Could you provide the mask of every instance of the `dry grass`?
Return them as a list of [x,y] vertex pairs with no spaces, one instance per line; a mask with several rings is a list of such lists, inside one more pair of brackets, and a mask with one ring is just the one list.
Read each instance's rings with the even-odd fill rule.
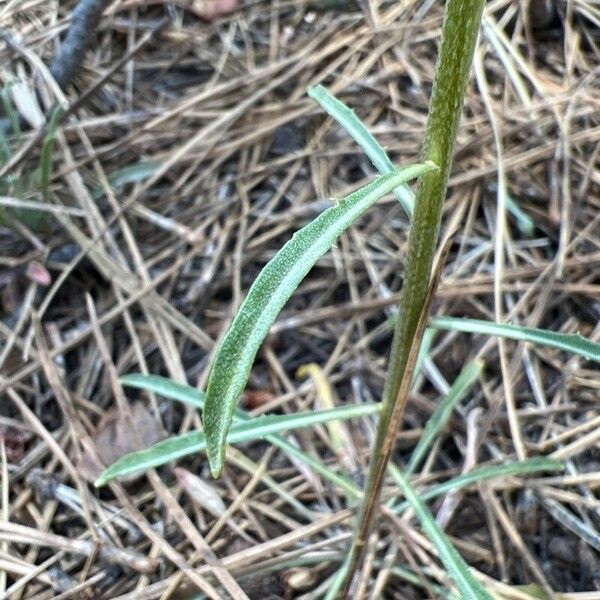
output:
[[[191,598],[195,589],[212,598],[315,598],[346,550],[351,530],[349,498],[308,467],[261,443],[231,451],[223,479],[212,483],[204,456],[180,465],[205,479],[230,508],[219,519],[190,501],[170,467],[98,493],[83,478],[81,456],[94,457],[96,433],[104,414],[127,415],[134,395],[121,389],[118,375],[138,371],[163,374],[204,387],[213,349],[258,271],[286,239],[337,196],[371,177],[375,171],[345,134],[304,95],[307,85],[323,82],[361,115],[398,163],[418,158],[441,20],[440,2],[364,0],[359,7],[313,1],[248,1],[234,15],[207,25],[175,3],[176,21],[159,31],[169,6],[160,2],[117,1],[107,9],[91,52],[65,96],[70,103],[97,87],[59,129],[51,183],[52,203],[82,212],[58,211],[50,232],[0,230],[2,289],[0,413],[2,484],[0,515],[0,599],[93,598],[148,599]],[[461,222],[436,299],[434,313],[502,320],[600,338],[600,167],[600,96],[597,78],[600,9],[592,0],[560,1],[550,22],[527,18],[525,2],[489,2],[478,76],[472,79],[445,216],[445,228]],[[501,480],[431,504],[459,550],[499,598],[531,598],[515,586],[533,583],[573,599],[600,598],[599,440],[598,370],[586,362],[542,348],[440,332],[410,405],[396,455],[399,463],[414,446],[424,424],[468,358],[483,358],[486,372],[414,480],[421,487],[484,464],[540,454],[567,459],[566,474],[527,480]],[[297,367],[314,361],[322,366],[336,403],[378,400],[391,333],[387,323],[401,286],[408,223],[397,202],[388,198],[367,215],[312,272],[279,319],[253,370],[247,406],[256,412],[307,410],[321,402],[312,382],[295,380]],[[401,519],[385,509],[367,558],[356,598],[429,598],[448,582],[431,546],[410,516]],[[8,0],[0,8],[0,27],[15,37],[0,49],[2,83],[19,76],[50,105],[62,94],[46,72],[74,3]],[[343,426],[350,441],[337,461],[360,481],[367,467],[374,426],[366,421]],[[142,396],[158,427],[178,433],[200,426],[198,416],[158,397]],[[319,428],[290,435],[306,452],[336,466],[330,428]],[[32,131],[15,141],[10,173],[21,177],[38,163],[40,140]],[[532,236],[520,231],[514,218],[497,218],[499,177],[505,177],[508,193],[536,223]],[[125,166],[151,162],[150,178],[113,189],[108,179]],[[32,273],[32,260],[44,264],[54,282],[47,288]]]

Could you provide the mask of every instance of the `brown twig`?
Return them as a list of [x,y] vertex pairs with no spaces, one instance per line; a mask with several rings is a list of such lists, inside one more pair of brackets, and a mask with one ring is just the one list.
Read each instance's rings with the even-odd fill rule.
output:
[[[117,61],[96,81],[67,107],[58,118],[58,123],[64,122],[69,116],[73,114],[86,102],[121,68],[144,48],[153,37],[165,29],[171,22],[170,18],[164,18],[153,27],[126,53]],[[17,167],[27,156],[31,150],[41,143],[48,131],[48,127],[45,122],[42,126],[38,127],[29,139],[0,169],[0,179]],[[12,131],[12,122],[8,119],[1,119],[0,124],[0,130],[8,134]],[[19,124],[24,128],[28,125],[23,122]]]
[[123,565],[138,572],[147,573],[155,571],[159,564],[159,559],[144,556],[135,551],[103,544],[97,544],[89,540],[73,539],[48,532],[43,532],[36,529],[13,523],[5,522],[0,522],[0,538],[7,541],[32,545],[38,545],[51,547],[75,554],[87,556],[97,552],[100,559],[112,564]]
[[109,0],[81,0],[73,11],[68,32],[50,66],[50,71],[61,89],[66,89],[81,66],[103,12],[109,4]]
[[[73,11],[68,31],[49,67],[50,72],[60,88],[64,91],[70,84],[73,78],[81,66],[103,12],[109,4],[109,0],[81,0]],[[0,129],[6,134],[12,133],[12,121],[6,117],[0,121]],[[26,128],[28,124],[23,118],[19,116],[19,124],[22,129]],[[9,43],[6,35],[4,40]]]

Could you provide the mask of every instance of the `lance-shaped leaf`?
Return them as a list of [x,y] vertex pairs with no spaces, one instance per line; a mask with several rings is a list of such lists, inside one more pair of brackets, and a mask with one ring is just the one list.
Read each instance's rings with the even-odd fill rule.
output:
[[438,436],[440,431],[445,425],[449,419],[454,409],[470,390],[480,375],[483,368],[483,362],[480,360],[475,360],[470,362],[464,367],[459,376],[453,384],[446,396],[427,423],[416,447],[412,453],[404,473],[409,476],[415,471]]
[[400,474],[400,478],[397,482],[404,496],[413,509],[425,532],[436,548],[439,556],[450,576],[454,581],[459,589],[461,598],[471,600],[492,600],[492,597],[474,576],[462,557],[454,547],[443,530],[439,526],[423,501],[414,490],[404,474]]
[[[384,149],[352,110],[321,85],[317,85],[307,89],[308,95],[317,102],[330,116],[334,118],[359,145],[373,164],[381,174],[387,174],[395,171],[395,166]],[[404,185],[394,190],[395,195],[409,217],[412,217],[414,202],[414,194],[408,186]]]
[[[196,408],[203,409],[205,400],[205,394],[196,388],[175,382],[167,378],[153,375],[146,375],[138,373],[124,375],[121,379],[121,383],[126,386],[147,390],[174,400],[182,402]],[[265,440],[284,451],[287,455],[303,462],[329,482],[337,486],[353,497],[357,498],[361,497],[361,490],[352,480],[326,464],[311,454],[306,452],[279,434],[273,433],[264,436]],[[238,409],[234,414],[233,423],[246,421],[252,418],[243,409]],[[170,461],[169,457],[165,455],[163,461],[154,466],[159,466]],[[302,514],[304,509],[300,505],[295,505]],[[190,453],[197,452],[197,449],[191,449]]]
[[476,319],[439,316],[431,319],[430,324],[432,328],[470,333],[489,335],[542,345],[577,354],[590,361],[600,362],[600,344],[592,341],[579,334],[573,334],[551,331],[537,328],[533,328],[505,323],[498,323]]
[[[232,444],[253,441],[257,439],[268,439],[275,434],[282,432],[340,420],[370,416],[380,412],[380,404],[361,404],[338,407],[334,409],[299,413],[287,415],[270,415],[237,422],[228,433],[227,441]],[[207,440],[202,431],[191,431],[178,436],[171,437],[146,449],[128,454],[119,459],[104,471],[95,483],[98,488],[114,478],[160,466],[193,453],[203,451],[207,445]]]
[[338,237],[361,215],[380,198],[404,183],[436,168],[433,162],[408,166],[392,174],[383,176],[339,201],[295,234],[264,268],[250,289],[217,352],[207,387],[203,421],[207,444],[207,452],[213,476],[218,477],[223,469],[226,437],[240,396],[245,388],[256,353],[280,311],[302,280],[320,257],[328,251]]

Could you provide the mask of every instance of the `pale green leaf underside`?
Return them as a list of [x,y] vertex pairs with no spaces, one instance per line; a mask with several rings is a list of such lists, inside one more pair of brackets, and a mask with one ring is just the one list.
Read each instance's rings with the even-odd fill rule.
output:
[[[205,393],[191,386],[177,383],[167,378],[159,376],[138,374],[127,374],[121,378],[122,385],[146,390],[187,404],[199,409],[204,408]],[[289,455],[296,458],[308,465],[325,479],[355,498],[360,498],[361,491],[351,479],[333,469],[317,458],[298,447],[279,434],[272,433],[263,438]],[[246,421],[251,418],[244,410],[239,409],[234,413],[233,423]]]
[[[423,500],[428,500],[453,491],[487,480],[499,477],[530,475],[541,471],[558,470],[564,468],[560,461],[541,457],[537,457],[520,462],[484,466],[445,482],[436,484],[420,494]],[[121,377],[121,383],[126,386],[149,391],[200,409],[204,406],[205,393],[189,385],[177,383],[165,377],[133,373]],[[357,486],[310,455],[305,453],[277,433],[271,433],[262,437],[274,445],[304,461],[331,483],[340,487],[356,498],[360,498],[362,492]],[[234,424],[249,422],[251,418],[239,408],[234,415]],[[174,459],[163,455],[161,459],[157,458],[151,467],[159,467]],[[125,473],[114,473],[108,478],[105,473],[101,476],[104,483]],[[394,509],[400,512],[408,508],[407,503],[401,503]],[[128,473],[151,468],[139,465]],[[182,456],[195,453],[197,449],[192,446]],[[346,413],[347,418],[352,418],[352,413]],[[254,432],[260,436],[260,428]],[[457,385],[458,379],[453,386]]]
[[497,323],[475,319],[440,316],[431,319],[430,324],[433,328],[496,336],[514,340],[528,342],[551,347],[579,355],[591,361],[600,362],[600,344],[593,342],[578,334],[568,334],[504,323]]
[[[365,125],[349,107],[337,98],[321,85],[316,85],[307,90],[308,95],[318,103],[331,117],[335,119],[358,144],[381,174],[385,174],[394,170],[395,166],[384,149],[370,132]],[[520,230],[528,236],[532,236],[535,229],[535,222],[519,205],[512,197],[508,196],[506,202],[508,211],[513,215]],[[408,186],[404,185],[394,190],[394,194],[401,204],[408,216],[412,217],[414,202],[414,194]]]
[[218,477],[223,467],[226,438],[237,403],[245,387],[257,351],[282,308],[305,276],[321,256],[327,252],[339,236],[360,216],[380,198],[404,183],[436,168],[432,163],[408,166],[392,174],[379,177],[375,181],[344,198],[328,209],[294,235],[265,267],[250,289],[217,353],[207,386],[203,421],[207,442],[207,452],[213,476]]
[[[275,415],[259,417],[236,423],[228,432],[227,443],[241,443],[269,437],[274,434],[293,429],[304,428],[334,420],[342,420],[370,416],[378,413],[380,409],[379,404],[363,404],[340,407],[334,409],[287,415]],[[128,454],[117,461],[103,472],[95,483],[96,486],[101,486],[114,478],[160,466],[185,456],[205,450],[207,446],[207,441],[203,432],[193,431],[158,443],[148,449]]]
[[492,598],[475,578],[468,566],[451,543],[444,532],[439,526],[421,498],[415,492],[405,476],[401,474],[398,483],[407,501],[415,512],[427,536],[435,546],[441,560],[460,591],[461,598],[471,600],[487,600]]
[[480,376],[483,366],[483,362],[479,360],[469,361],[453,384],[446,397],[441,403],[438,408],[427,422],[422,435],[410,458],[405,470],[406,475],[411,475],[415,470],[426,455],[428,450],[434,442],[440,431],[446,424],[457,404],[463,399]]
[[[141,162],[126,166],[116,171],[109,176],[108,180],[112,187],[117,188],[127,184],[140,182],[145,180],[152,176],[161,166],[160,162],[151,161],[146,162]],[[94,199],[100,199],[104,194],[104,190],[100,187],[93,192]]]
[[[331,116],[336,120],[357,143],[362,149],[381,175],[393,172],[396,168],[385,151],[363,123],[350,108],[334,96],[322,85],[317,85],[307,89],[308,95],[313,99]],[[408,216],[412,216],[414,204],[414,195],[411,189],[406,185],[402,185],[394,190],[394,194],[401,204]]]
[[163,396],[189,405],[200,410],[204,407],[204,400],[205,396],[204,392],[186,384],[181,384],[165,377],[154,375],[147,375],[140,373],[134,373],[125,375],[120,378],[120,382],[125,386],[149,391]]

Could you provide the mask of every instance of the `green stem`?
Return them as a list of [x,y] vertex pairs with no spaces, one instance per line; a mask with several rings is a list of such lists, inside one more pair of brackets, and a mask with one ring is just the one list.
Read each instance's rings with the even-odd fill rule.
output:
[[347,597],[353,573],[361,561],[377,510],[386,469],[402,419],[410,382],[403,383],[403,379],[412,375],[411,362],[418,353],[424,329],[424,321],[433,260],[439,231],[442,211],[464,97],[485,0],[447,0],[445,10],[441,43],[429,111],[423,154],[423,159],[433,161],[440,169],[422,175],[417,192],[409,241],[405,276],[390,358],[390,363],[383,396],[383,409],[380,417],[373,458],[370,468],[366,491],[352,545],[346,562],[328,598]]

